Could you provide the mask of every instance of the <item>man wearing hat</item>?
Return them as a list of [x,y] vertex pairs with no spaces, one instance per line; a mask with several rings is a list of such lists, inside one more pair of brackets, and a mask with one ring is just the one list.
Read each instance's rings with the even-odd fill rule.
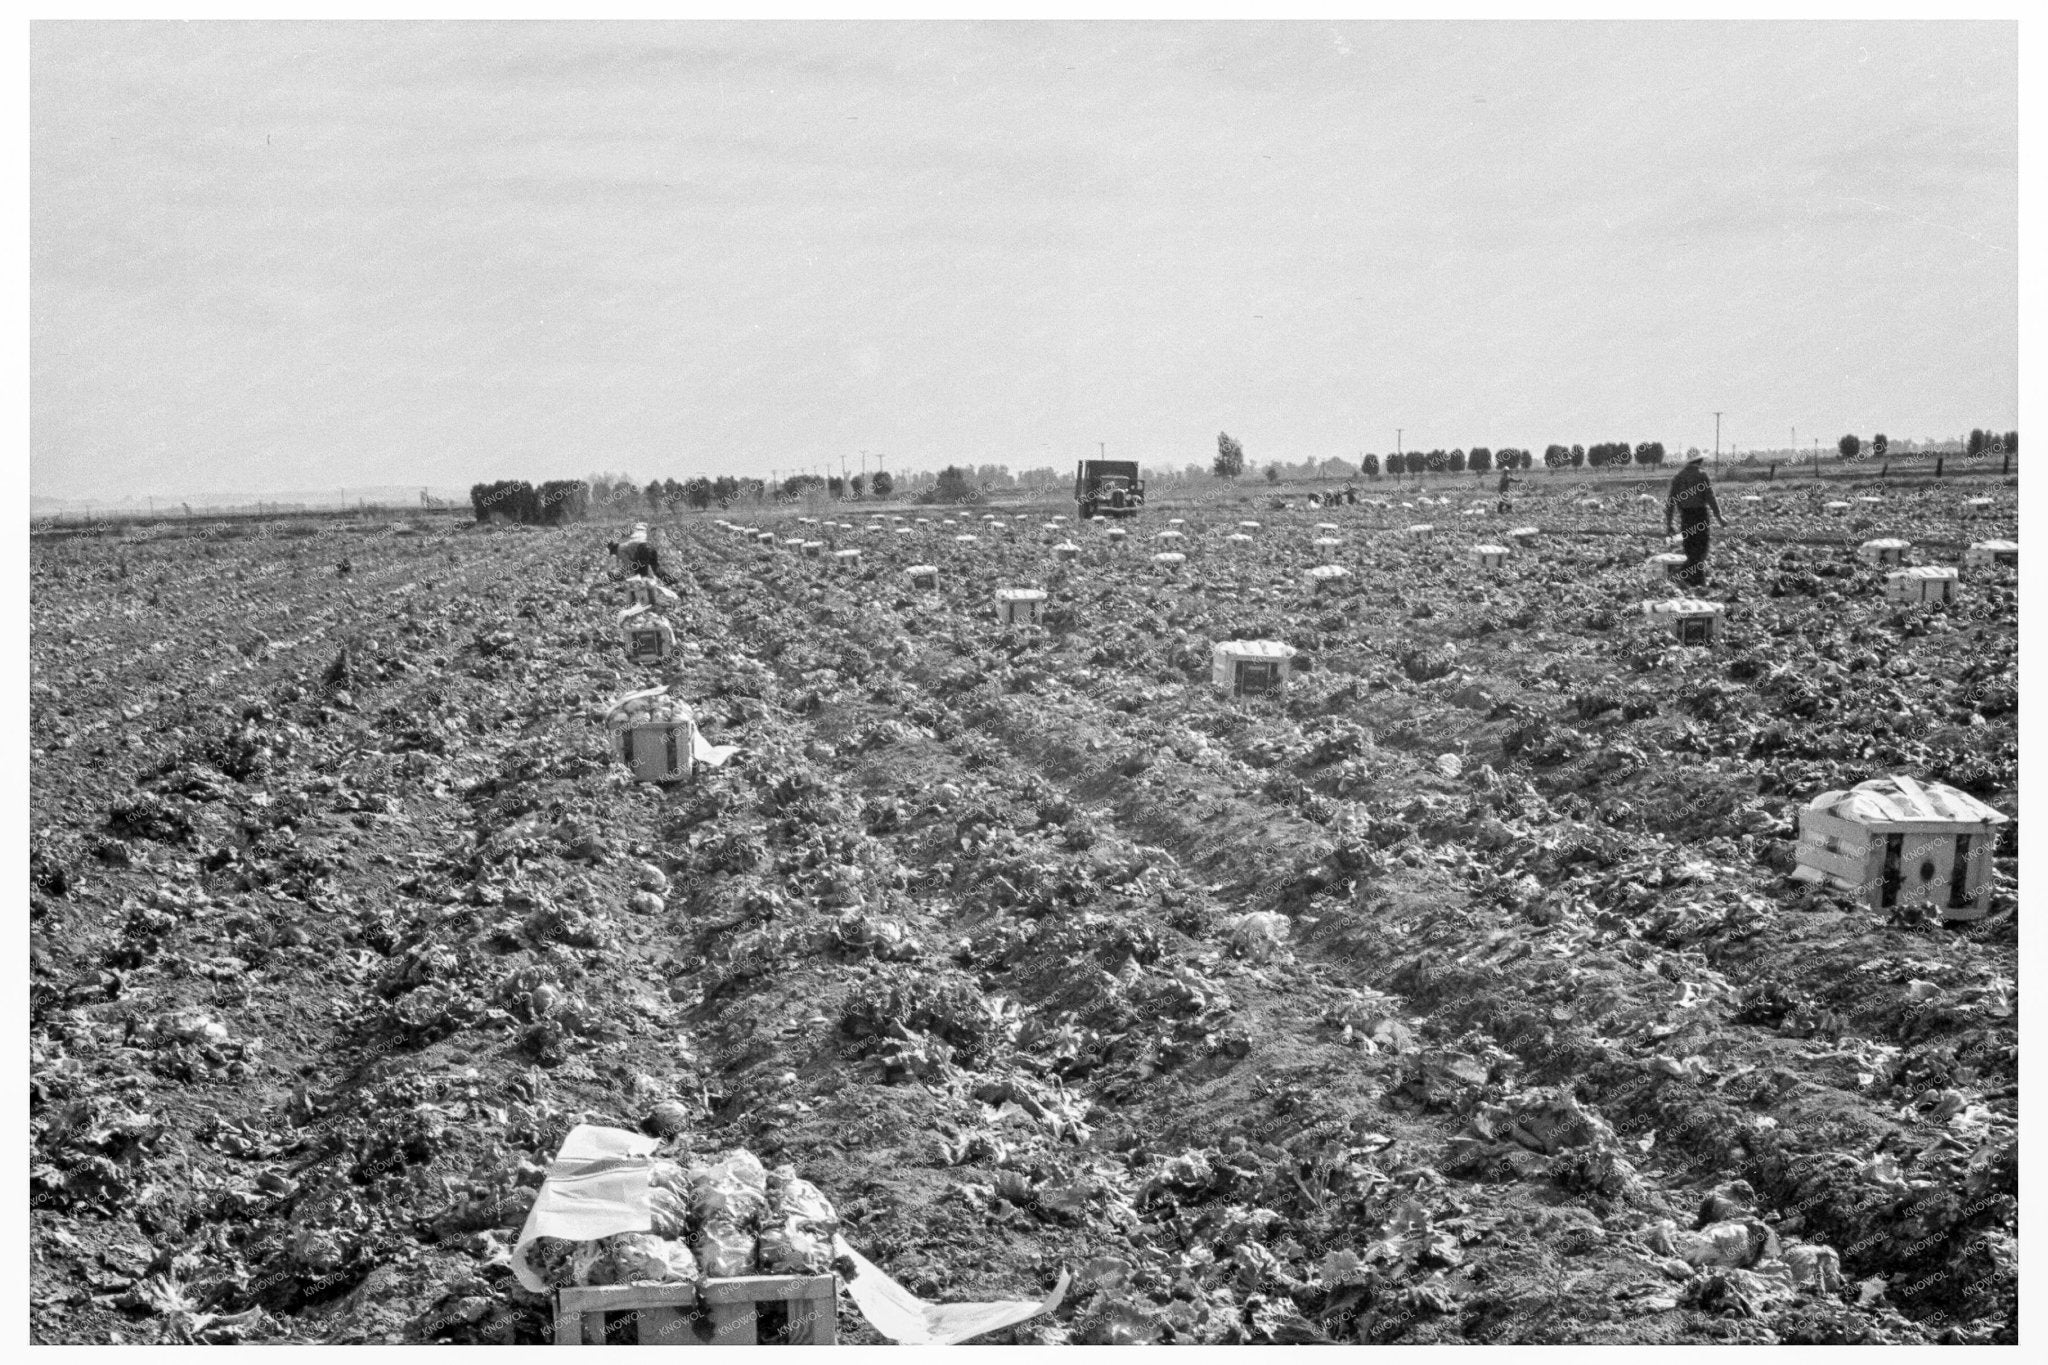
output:
[[1709,512],[1715,522],[1725,528],[1726,524],[1703,466],[1704,456],[1695,455],[1689,459],[1672,481],[1666,503],[1666,535],[1672,535],[1674,515],[1683,539],[1685,562],[1673,575],[1679,581],[1695,587],[1704,587],[1706,583],[1705,561],[1709,550]]

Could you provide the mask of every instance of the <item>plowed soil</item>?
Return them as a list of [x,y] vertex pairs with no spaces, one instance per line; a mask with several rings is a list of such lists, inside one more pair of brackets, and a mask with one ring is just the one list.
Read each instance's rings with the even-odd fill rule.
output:
[[[37,546],[32,559],[31,1322],[36,1341],[544,1342],[549,1312],[511,1278],[507,1255],[545,1163],[576,1121],[636,1127],[665,1099],[694,1116],[670,1150],[750,1149],[795,1166],[834,1201],[856,1248],[928,1299],[1033,1298],[1073,1271],[1062,1308],[1003,1336],[1042,1342],[1973,1342],[2017,1339],[2016,575],[1970,567],[1953,605],[1896,606],[1854,545],[1900,534],[1930,563],[2017,526],[2011,489],[1985,514],[1948,485],[1827,513],[1817,492],[1722,493],[1731,515],[1706,596],[1728,605],[1720,640],[1684,649],[1643,616],[1645,554],[1663,549],[1653,503],[1525,498],[1509,518],[1442,505],[1275,510],[1263,499],[1147,511],[1119,550],[1099,524],[899,506],[908,535],[841,506],[821,526],[757,508],[656,521],[681,648],[659,669],[623,660],[611,528],[334,528],[319,536],[93,537]],[[1967,924],[1871,906],[1788,878],[1802,801],[1895,771],[1966,790],[2005,812],[1989,916]],[[737,757],[678,788],[633,784],[606,748],[605,704],[661,679]],[[1232,700],[1210,684],[1212,643],[1260,637],[1295,644],[1313,664],[1276,696]],[[1346,589],[1310,597],[1318,523],[1337,523]],[[1498,571],[1475,568],[1466,547],[1527,523],[1543,531]],[[996,587],[1046,588],[1042,626],[999,626]],[[1186,519],[1178,574],[1149,560],[1166,517]],[[822,543],[821,556],[755,544],[740,524]],[[841,1340],[877,1339],[842,1297]],[[912,589],[909,564],[938,564],[938,588]]]

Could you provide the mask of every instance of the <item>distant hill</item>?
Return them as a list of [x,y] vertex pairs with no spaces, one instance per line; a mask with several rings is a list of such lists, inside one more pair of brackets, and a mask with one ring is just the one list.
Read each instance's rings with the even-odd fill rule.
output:
[[[357,506],[358,502],[396,507],[419,505],[421,485],[388,485],[344,489],[265,491],[220,491],[149,497],[70,498],[31,495],[29,509],[31,516],[102,512],[131,514],[150,511],[175,513],[188,503],[195,513],[231,509],[251,509],[262,503],[311,509]],[[468,488],[454,489],[428,486],[428,496],[447,502],[466,505],[469,497]]]

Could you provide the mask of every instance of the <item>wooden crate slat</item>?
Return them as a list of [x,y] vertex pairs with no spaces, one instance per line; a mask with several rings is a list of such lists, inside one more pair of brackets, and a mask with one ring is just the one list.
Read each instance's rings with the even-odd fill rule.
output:
[[682,1309],[670,1306],[648,1306],[637,1309],[639,1345],[674,1345],[685,1344],[693,1339],[688,1327],[688,1318]]
[[706,1280],[703,1289],[703,1300],[708,1304],[799,1299],[836,1291],[836,1285],[833,1276],[764,1276]]
[[749,1299],[742,1301],[712,1301],[707,1305],[712,1326],[712,1345],[741,1345],[750,1346],[758,1344],[756,1300]]
[[711,1345],[759,1345],[758,1305],[763,1302],[786,1301],[791,1325],[786,1340],[808,1344],[836,1343],[837,1278],[829,1274],[813,1276],[750,1276],[708,1280],[699,1284],[642,1284],[564,1287],[557,1291],[556,1344],[604,1344],[606,1314],[635,1313],[640,1344],[702,1345],[692,1311],[701,1304],[710,1323]]
[[786,1340],[791,1344],[822,1345],[836,1344],[836,1292],[826,1295],[790,1300],[789,1330]]
[[1860,881],[1866,874],[1865,856],[1831,852],[1815,843],[1800,842],[1795,855],[1798,862],[1835,875]]

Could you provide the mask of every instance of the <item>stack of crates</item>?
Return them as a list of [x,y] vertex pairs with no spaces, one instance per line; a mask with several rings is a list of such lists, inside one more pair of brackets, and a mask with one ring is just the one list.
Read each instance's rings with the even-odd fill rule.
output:
[[1954,601],[1959,573],[1955,568],[1944,566],[1919,566],[1886,574],[1886,596],[1892,601],[1910,604]]

